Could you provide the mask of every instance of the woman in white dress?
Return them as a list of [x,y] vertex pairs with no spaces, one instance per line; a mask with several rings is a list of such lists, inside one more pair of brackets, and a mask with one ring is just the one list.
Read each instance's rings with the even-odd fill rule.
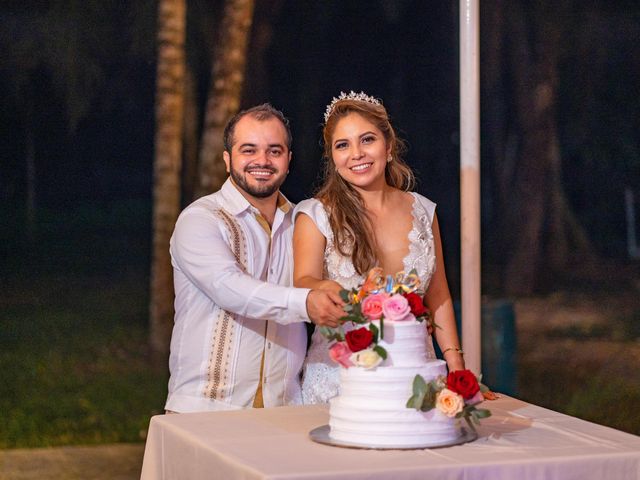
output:
[[[294,285],[298,287],[321,288],[337,291],[358,286],[372,267],[381,267],[385,275],[415,269],[419,275],[425,303],[431,311],[436,324],[435,335],[450,371],[465,368],[456,327],[451,297],[446,278],[439,230],[434,203],[419,194],[410,192],[414,184],[413,173],[400,157],[404,145],[396,135],[383,105],[375,98],[351,92],[335,99],[327,108],[323,133],[325,165],[324,183],[315,197],[298,203],[295,213],[294,248]],[[304,404],[323,403],[339,393],[339,366],[329,358],[327,342],[317,328],[313,335],[303,372],[302,394]],[[429,336],[428,355],[435,357],[432,341]]]

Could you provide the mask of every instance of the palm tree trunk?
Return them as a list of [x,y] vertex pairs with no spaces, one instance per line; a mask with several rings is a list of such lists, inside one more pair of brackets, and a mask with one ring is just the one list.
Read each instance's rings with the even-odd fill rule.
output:
[[254,0],[226,0],[219,38],[215,48],[211,80],[205,114],[205,118],[199,158],[199,180],[198,195],[205,195],[218,189],[226,179],[225,167],[222,159],[223,145],[223,130],[229,118],[239,110],[247,56],[247,47],[253,18]]
[[180,171],[181,167],[184,100],[186,5],[186,0],[159,0],[158,58],[156,94],[156,121],[153,202],[153,236],[150,295],[150,345],[153,352],[163,356],[169,351],[169,342],[173,321],[173,291],[172,270],[169,252],[169,242],[180,208]]
[[512,50],[511,62],[515,88],[516,116],[521,129],[522,138],[518,166],[514,176],[513,199],[507,212],[506,218],[510,233],[511,255],[506,266],[505,275],[505,290],[511,294],[530,294],[535,288],[541,266],[543,231],[547,209],[551,176],[551,156],[553,152],[555,132],[556,72],[556,56],[557,46],[555,32],[545,32],[539,24],[527,17],[526,5],[516,0],[509,3]]
[[184,138],[183,155],[182,182],[182,205],[186,206],[194,200],[198,178],[198,161],[199,133],[198,129],[199,123],[199,113],[197,93],[197,87],[192,68],[187,65],[185,73],[185,96],[184,119],[184,130],[183,134]]

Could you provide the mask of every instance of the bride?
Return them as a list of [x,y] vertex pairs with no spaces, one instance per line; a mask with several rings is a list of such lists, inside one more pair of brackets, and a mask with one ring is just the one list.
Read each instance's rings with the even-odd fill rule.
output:
[[[436,324],[435,335],[450,371],[465,369],[456,327],[452,303],[445,272],[439,228],[434,203],[419,194],[410,191],[415,181],[412,171],[400,157],[404,146],[391,125],[386,110],[379,100],[362,93],[351,92],[336,99],[327,107],[323,132],[325,165],[324,182],[315,198],[301,201],[295,209],[294,252],[294,285],[298,287],[330,289],[335,291],[358,286],[372,267],[381,267],[385,275],[415,269],[419,275],[425,303],[432,312]],[[313,335],[303,372],[302,395],[304,404],[323,403],[339,393],[339,366],[329,358],[327,342],[317,328]],[[430,336],[427,348],[429,357],[436,358]]]

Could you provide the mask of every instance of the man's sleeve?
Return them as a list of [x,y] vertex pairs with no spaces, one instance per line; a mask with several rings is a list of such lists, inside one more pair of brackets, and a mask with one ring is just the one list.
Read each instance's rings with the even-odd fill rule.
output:
[[310,289],[286,287],[256,279],[243,272],[225,238],[218,220],[208,212],[195,210],[183,212],[177,221],[170,247],[173,266],[178,269],[194,284],[216,304],[226,310],[243,316],[260,319],[274,320],[282,324],[307,321],[306,299]]

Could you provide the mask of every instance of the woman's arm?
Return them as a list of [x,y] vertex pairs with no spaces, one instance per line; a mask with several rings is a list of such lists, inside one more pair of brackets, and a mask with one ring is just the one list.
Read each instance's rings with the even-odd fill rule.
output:
[[343,287],[336,282],[331,280],[323,280],[323,271],[324,253],[326,245],[326,239],[309,216],[301,212],[296,216],[293,238],[293,245],[294,265],[293,282],[295,287],[329,290],[339,292]]
[[437,217],[434,213],[432,228],[436,259],[436,269],[425,296],[425,302],[431,311],[435,322],[439,328],[435,328],[436,339],[446,361],[449,371],[460,370],[465,368],[464,360],[460,348],[460,342],[457,331],[453,306],[451,297],[446,277],[440,233]]

